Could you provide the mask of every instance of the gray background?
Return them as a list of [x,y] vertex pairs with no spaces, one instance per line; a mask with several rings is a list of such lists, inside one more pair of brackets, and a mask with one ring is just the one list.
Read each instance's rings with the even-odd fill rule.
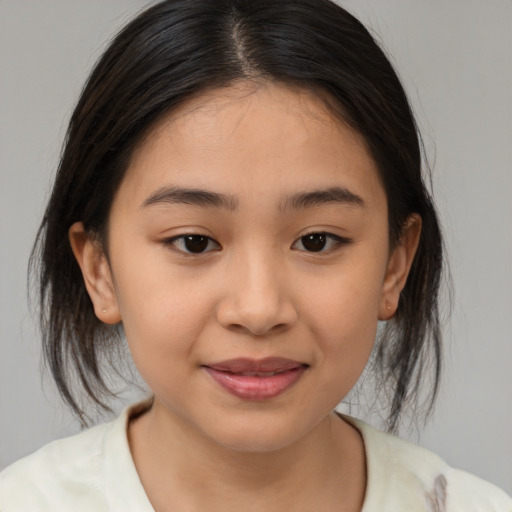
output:
[[[434,420],[421,432],[404,433],[442,455],[449,463],[487,478],[512,493],[512,335],[509,328],[512,311],[512,6],[511,0],[346,0],[343,5],[361,18],[384,44],[405,83],[422,128],[430,160],[435,164],[434,191],[444,224],[455,289],[455,306],[450,326],[446,328],[448,351],[446,378]],[[77,431],[78,426],[62,407],[51,384],[41,379],[37,331],[26,302],[26,268],[28,256],[55,168],[69,115],[87,74],[110,35],[149,2],[130,0],[0,0],[0,224],[1,228],[0,283],[0,469],[52,439]]]

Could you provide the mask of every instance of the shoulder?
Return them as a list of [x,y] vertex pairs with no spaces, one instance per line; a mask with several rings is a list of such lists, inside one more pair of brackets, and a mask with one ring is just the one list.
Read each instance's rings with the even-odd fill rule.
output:
[[[102,508],[101,470],[102,448],[106,432],[111,428],[111,422],[91,428],[77,435],[50,443],[32,454],[18,461],[0,473],[0,511],[4,512],[62,510],[57,507],[66,507],[73,503],[73,510],[94,510],[100,512]],[[73,498],[80,495],[80,506]]]
[[506,494],[503,490],[488,482],[476,476],[461,470],[450,468],[447,478],[449,483],[448,496],[448,502],[452,508],[446,510],[457,512],[459,511],[476,511],[508,512],[512,512],[512,498]]
[[437,455],[426,449],[392,435],[381,432],[360,421],[348,418],[361,433],[366,447],[368,474],[367,498],[363,512],[392,512],[403,511],[413,512],[512,512],[512,498],[499,488],[471,474],[451,467]]

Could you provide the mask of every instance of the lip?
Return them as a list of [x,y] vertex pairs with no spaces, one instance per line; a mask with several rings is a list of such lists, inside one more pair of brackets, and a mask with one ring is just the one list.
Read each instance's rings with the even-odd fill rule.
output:
[[271,399],[283,393],[300,380],[308,365],[297,361],[279,357],[270,357],[258,360],[246,358],[231,359],[202,366],[206,372],[225,390],[243,400],[262,401]]

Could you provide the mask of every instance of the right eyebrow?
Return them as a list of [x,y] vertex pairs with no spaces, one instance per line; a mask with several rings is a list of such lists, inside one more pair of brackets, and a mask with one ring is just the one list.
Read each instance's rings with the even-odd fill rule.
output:
[[185,204],[206,207],[224,208],[231,211],[236,209],[238,205],[238,201],[236,197],[215,192],[195,188],[173,187],[162,187],[152,194],[141,204],[141,208],[145,208],[157,204]]

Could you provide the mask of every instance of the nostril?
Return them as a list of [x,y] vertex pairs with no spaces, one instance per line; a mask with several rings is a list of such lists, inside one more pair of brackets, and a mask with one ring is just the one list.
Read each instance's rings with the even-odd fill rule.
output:
[[269,335],[277,334],[286,330],[290,327],[285,323],[281,323],[268,327],[266,325],[256,326],[254,324],[250,325],[245,325],[238,323],[230,323],[232,324],[224,325],[224,327],[233,332],[241,334],[248,334],[254,337],[260,338],[265,337]]

